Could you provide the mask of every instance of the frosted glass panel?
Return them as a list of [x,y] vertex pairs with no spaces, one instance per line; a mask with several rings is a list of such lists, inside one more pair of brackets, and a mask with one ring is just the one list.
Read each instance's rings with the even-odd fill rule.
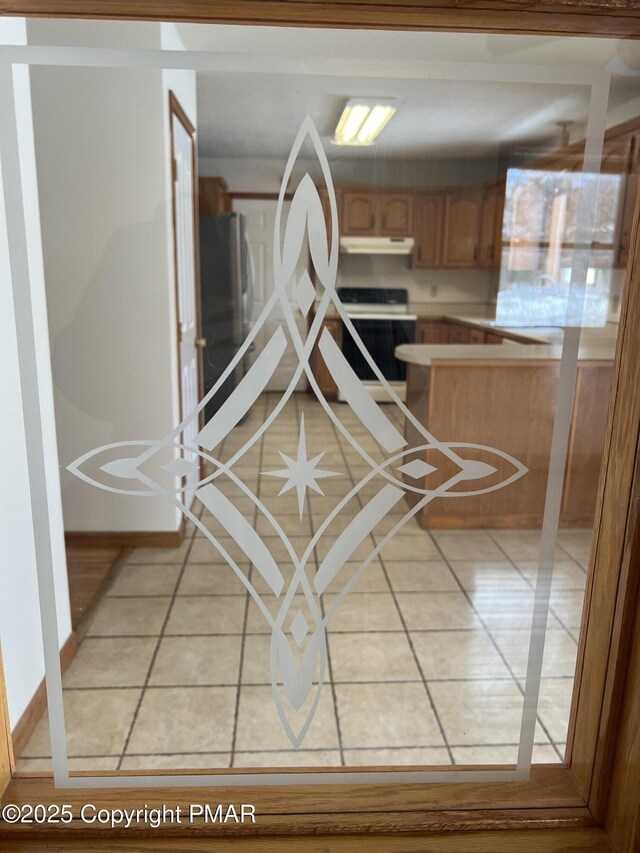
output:
[[[8,256],[21,357],[38,365],[38,384],[27,371],[22,386],[37,514],[39,605],[47,657],[48,710],[24,737],[18,760],[23,773],[52,768],[57,786],[504,780],[527,779],[532,762],[562,762],[565,750],[626,254],[635,132],[614,130],[633,103],[632,77],[611,80],[615,111],[602,94],[614,44],[496,36],[268,29],[28,20],[22,44],[3,48],[2,107],[12,122],[0,140]],[[13,661],[25,650],[24,637],[12,622],[2,650]],[[16,718],[27,691],[8,682]],[[568,113],[576,118],[568,143],[556,131]],[[35,685],[45,672],[36,655],[30,664]]]

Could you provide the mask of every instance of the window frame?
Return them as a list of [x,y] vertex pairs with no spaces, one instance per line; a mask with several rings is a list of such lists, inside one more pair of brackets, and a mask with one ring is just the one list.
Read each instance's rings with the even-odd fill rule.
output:
[[[92,791],[91,800],[98,805],[139,806],[142,794],[147,804],[233,801],[254,803],[259,817],[257,831],[284,834],[335,832],[449,832],[477,830],[574,830],[578,827],[600,827],[608,832],[622,852],[640,845],[640,826],[620,816],[640,812],[640,788],[638,732],[640,728],[640,680],[633,665],[640,654],[638,595],[640,568],[639,518],[640,360],[640,193],[636,203],[615,361],[586,595],[566,761],[564,765],[536,765],[528,782],[387,785],[302,786],[130,789]],[[548,34],[597,35],[640,38],[640,12],[601,0],[557,0],[524,4],[502,0],[461,0],[453,11],[447,3],[431,1],[407,3],[391,0],[326,4],[317,0],[186,2],[178,14],[172,0],[130,0],[3,0],[0,14],[277,25]],[[12,773],[2,801],[15,803],[60,802],[61,794],[47,774],[16,775],[0,670],[0,791]],[[64,800],[78,807],[87,800],[85,790],[65,790]],[[23,837],[29,829],[0,825],[0,836]],[[79,840],[83,825],[75,819],[70,831]],[[196,824],[183,830],[202,835],[203,827]],[[563,849],[550,839],[549,850]],[[217,834],[238,830],[215,828]]]

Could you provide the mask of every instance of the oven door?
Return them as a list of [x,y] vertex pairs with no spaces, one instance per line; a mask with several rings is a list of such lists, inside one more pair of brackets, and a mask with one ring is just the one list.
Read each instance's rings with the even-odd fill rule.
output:
[[[366,315],[350,315],[350,319],[357,334],[373,359],[383,377],[396,391],[404,397],[406,377],[406,363],[397,359],[394,353],[397,346],[415,342],[416,317],[412,315],[400,315],[368,314]],[[365,359],[354,338],[343,321],[342,326],[342,351],[352,368],[377,399],[389,400],[378,377]]]

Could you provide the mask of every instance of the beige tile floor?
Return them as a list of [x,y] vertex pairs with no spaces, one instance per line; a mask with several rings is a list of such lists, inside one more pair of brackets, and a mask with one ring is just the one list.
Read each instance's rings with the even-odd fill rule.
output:
[[[423,531],[410,519],[373,560],[328,624],[328,669],[316,713],[300,751],[293,750],[281,726],[272,698],[269,671],[270,638],[267,623],[243,584],[194,524],[178,549],[138,549],[130,554],[95,614],[63,683],[71,769],[124,769],[514,763],[517,752],[540,532],[525,530]],[[336,505],[370,468],[331,424],[316,402],[305,395],[297,395],[264,435],[233,467],[272,513],[299,556]],[[534,750],[535,762],[561,761],[565,744],[591,531],[563,530],[559,535]],[[284,480],[258,473],[284,468],[278,450],[296,457],[300,418],[304,414],[309,456],[324,452],[319,467],[343,474],[319,481],[325,495],[309,492],[301,520],[295,490],[279,496]],[[271,523],[237,485],[228,479],[218,487],[249,517],[287,579],[293,575],[292,557]],[[322,596],[321,605],[326,614],[358,567],[406,511],[403,501],[366,538]],[[281,605],[232,538],[198,502],[193,509],[255,587],[272,613]],[[379,490],[379,476],[348,502],[328,526],[307,566],[310,577],[357,510]],[[262,423],[279,398],[267,394],[249,417],[225,441],[221,456],[228,461]],[[19,761],[19,770],[37,770],[49,766],[46,718],[39,725]],[[341,420],[372,459],[385,458],[376,442],[344,404],[334,404]],[[291,615],[300,609],[313,622],[303,595],[296,595]]]

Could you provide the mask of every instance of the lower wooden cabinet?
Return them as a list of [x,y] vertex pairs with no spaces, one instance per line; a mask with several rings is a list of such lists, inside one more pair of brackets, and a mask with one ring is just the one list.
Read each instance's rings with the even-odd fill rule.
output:
[[454,324],[450,329],[448,342],[455,344],[470,343],[470,330],[467,326]]
[[486,343],[486,333],[482,330],[471,328],[468,333],[468,342],[471,344],[482,344]]
[[487,332],[485,335],[485,344],[503,344],[504,337],[495,333]]
[[425,344],[437,344],[448,343],[450,325],[444,322],[434,321],[424,318],[419,318],[416,325],[416,343]]

